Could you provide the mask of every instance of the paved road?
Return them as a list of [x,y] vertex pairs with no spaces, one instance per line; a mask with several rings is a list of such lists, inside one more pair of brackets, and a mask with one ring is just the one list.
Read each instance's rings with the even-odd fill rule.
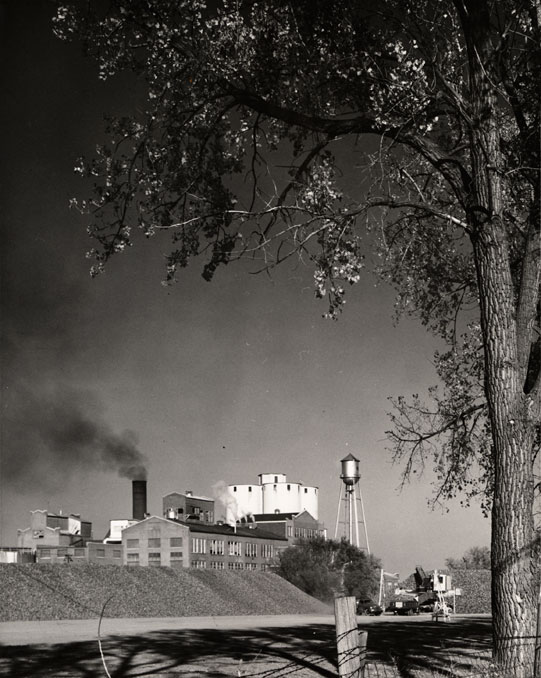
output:
[[[334,624],[334,616],[298,615],[270,615],[266,616],[230,616],[163,618],[106,618],[102,620],[100,633],[102,637],[118,635],[136,635],[161,630],[196,629],[244,629],[301,626],[319,624],[323,625]],[[90,620],[64,620],[42,621],[6,622],[0,623],[0,643],[4,645],[13,645],[17,646],[30,645],[67,643],[97,639],[98,619]]]

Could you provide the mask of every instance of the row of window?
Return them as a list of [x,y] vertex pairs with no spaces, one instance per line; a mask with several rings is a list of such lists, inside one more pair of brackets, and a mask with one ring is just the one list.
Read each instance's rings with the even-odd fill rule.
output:
[[[310,528],[303,528],[295,527],[295,537],[300,538],[312,538],[320,535],[320,531],[316,529]],[[292,536],[291,535],[288,529],[288,536]]]
[[[195,569],[208,569],[206,568],[217,570],[226,570],[224,561],[212,561],[208,564],[206,560],[193,560],[191,563],[191,567]],[[255,563],[246,563],[235,561],[227,563],[227,569],[235,571],[242,570],[250,570],[252,571],[258,569],[258,565]],[[259,566],[262,571],[268,570],[268,564],[262,564]]]
[[[208,540],[203,538],[192,538],[192,553],[197,554],[206,554],[207,552],[211,555],[226,555],[226,544],[225,540],[213,539]],[[243,557],[243,542],[231,540],[227,542],[227,556]],[[247,557],[257,557],[258,553],[258,544],[250,542],[244,542],[244,555]],[[271,544],[261,544],[261,557],[266,558],[270,558],[274,557],[274,546]]]
[[[167,541],[168,541],[171,548],[183,547],[183,537],[172,537],[167,540],[167,538],[162,539],[154,537],[155,538],[147,538],[147,544],[148,548],[161,548],[163,541],[165,546]],[[141,540],[137,539],[127,539],[127,549],[135,548],[139,548]]]
[[[162,552],[148,552],[148,561],[149,565],[161,565],[162,556]],[[183,551],[172,551],[169,555],[169,559],[172,565],[176,562],[183,560]],[[132,552],[127,554],[127,564],[139,564],[140,560],[140,556],[139,552]]]
[[[39,550],[39,556],[40,560],[50,558],[54,555],[57,557],[63,557],[86,558],[86,548],[74,548],[71,552],[66,548],[50,549],[44,548]],[[106,558],[106,549],[102,548],[97,548],[94,552],[95,556],[99,558]],[[114,549],[111,554],[109,550],[108,555],[118,559],[122,558],[122,551],[119,549]]]

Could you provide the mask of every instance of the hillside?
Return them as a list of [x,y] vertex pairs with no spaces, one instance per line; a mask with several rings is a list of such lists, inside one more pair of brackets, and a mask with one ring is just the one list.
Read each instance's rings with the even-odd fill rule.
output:
[[275,614],[326,614],[331,611],[329,607],[305,594],[273,573],[233,572],[155,568],[85,565],[9,565],[0,565],[0,621],[71,619],[93,618],[99,616],[104,605],[108,600],[105,617],[140,617]]

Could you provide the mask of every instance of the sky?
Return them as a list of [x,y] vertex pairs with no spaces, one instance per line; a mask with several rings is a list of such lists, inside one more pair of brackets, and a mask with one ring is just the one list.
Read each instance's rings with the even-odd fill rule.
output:
[[430,470],[400,491],[400,467],[393,466],[384,431],[390,428],[388,397],[423,392],[436,380],[432,362],[436,341],[412,318],[393,325],[393,292],[368,274],[348,294],[345,310],[337,323],[323,318],[325,303],[314,298],[311,269],[293,264],[268,276],[251,274],[245,264],[233,265],[219,271],[211,284],[201,278],[202,262],[194,262],[171,288],[161,286],[169,240],[142,241],[109,264],[105,274],[91,280],[86,252],[92,246],[82,217],[68,206],[72,196],[86,197],[88,189],[72,170],[79,155],[89,156],[103,138],[104,114],[128,112],[140,104],[136,89],[117,79],[102,84],[77,45],[63,44],[53,36],[50,25],[53,2],[8,0],[1,3],[3,102],[0,113],[4,137],[0,157],[1,233],[2,389],[0,469],[0,546],[16,546],[18,528],[28,527],[31,509],[79,513],[93,524],[94,538],[105,537],[110,519],[131,516],[131,476],[140,465],[147,469],[149,511],[160,516],[162,495],[178,490],[212,497],[215,484],[255,484],[259,473],[285,473],[289,481],[319,487],[319,518],[334,537],[340,487],[340,459],[351,453],[360,460],[360,484],[371,551],[388,571],[407,576],[420,564],[425,570],[444,566],[446,557],[460,557],[469,547],[489,545],[490,524],[477,505],[465,510],[457,501],[432,511],[428,503],[433,491]]

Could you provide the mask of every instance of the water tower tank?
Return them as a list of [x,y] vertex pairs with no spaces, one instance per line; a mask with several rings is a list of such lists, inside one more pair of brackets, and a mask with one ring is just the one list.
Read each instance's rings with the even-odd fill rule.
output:
[[360,480],[359,464],[359,460],[355,458],[352,454],[350,454],[341,460],[341,470],[342,468],[341,478],[345,485],[352,486],[356,484]]

